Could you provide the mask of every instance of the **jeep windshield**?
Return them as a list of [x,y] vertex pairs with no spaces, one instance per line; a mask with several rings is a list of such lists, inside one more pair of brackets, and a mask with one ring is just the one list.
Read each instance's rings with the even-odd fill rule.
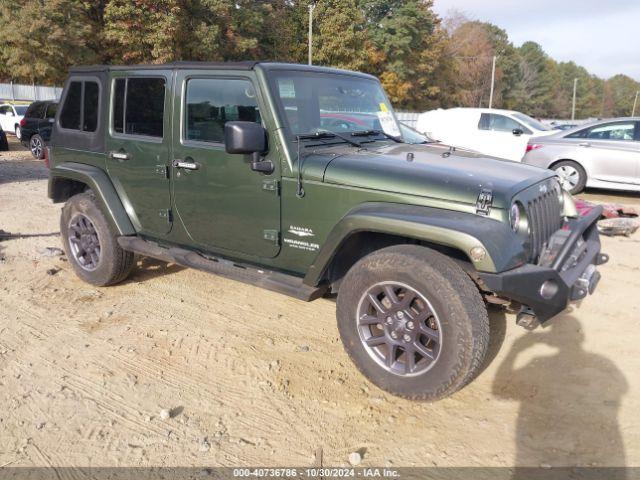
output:
[[402,133],[391,106],[379,82],[370,78],[334,73],[291,71],[272,72],[272,88],[282,118],[291,134],[303,138],[319,138],[317,134],[322,134],[326,138],[331,133],[335,134],[335,138],[342,138],[352,136],[369,136],[384,139],[391,137],[397,139],[402,138]]

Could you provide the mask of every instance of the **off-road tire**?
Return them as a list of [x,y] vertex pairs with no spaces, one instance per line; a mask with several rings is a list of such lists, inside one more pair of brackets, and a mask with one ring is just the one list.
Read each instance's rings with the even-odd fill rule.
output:
[[578,173],[579,179],[576,185],[572,189],[567,190],[570,194],[575,195],[583,191],[586,185],[587,179],[587,174],[583,167],[575,161],[569,160],[564,160],[557,163],[552,166],[552,170],[556,171],[564,166],[574,168]]
[[[481,369],[489,343],[489,321],[486,307],[478,290],[467,274],[451,259],[431,249],[415,245],[397,245],[376,251],[359,260],[347,273],[340,286],[337,302],[338,327],[344,347],[358,369],[372,382],[383,390],[408,399],[433,401],[449,396],[470,382]],[[386,370],[371,357],[361,339],[357,325],[358,305],[366,291],[379,282],[398,282],[409,286],[427,299],[439,317],[441,336],[440,353],[432,367],[425,372],[414,376],[402,376]]]
[[[93,193],[89,191],[71,197],[62,208],[60,227],[64,248],[70,263],[78,277],[90,284],[98,286],[107,286],[121,282],[129,275],[135,264],[135,254],[122,249],[117,242],[117,233],[103,213]],[[100,246],[100,254],[97,266],[93,271],[83,268],[73,253],[69,238],[70,234],[70,225],[74,217],[79,214],[90,220],[96,231]]]

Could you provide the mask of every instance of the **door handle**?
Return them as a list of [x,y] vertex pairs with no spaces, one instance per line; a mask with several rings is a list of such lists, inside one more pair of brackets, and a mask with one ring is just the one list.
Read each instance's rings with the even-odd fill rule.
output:
[[113,151],[109,152],[109,157],[117,160],[124,161],[129,160],[130,158],[129,154],[124,152],[120,152]]
[[184,160],[174,159],[172,163],[172,165],[176,168],[180,168],[190,170],[195,170],[199,169],[199,163]]
[[584,147],[590,147],[591,145],[591,144],[587,142],[586,142],[579,143],[579,146]]

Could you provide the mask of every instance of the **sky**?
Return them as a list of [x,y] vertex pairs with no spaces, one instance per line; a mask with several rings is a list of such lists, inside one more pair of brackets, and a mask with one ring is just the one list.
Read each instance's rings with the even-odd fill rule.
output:
[[605,79],[622,72],[640,82],[640,0],[434,0],[434,9],[442,18],[452,11],[459,11],[471,19],[490,22],[506,30],[511,40],[517,47],[526,41],[534,41],[541,45],[544,51],[557,61],[573,61],[600,77]]

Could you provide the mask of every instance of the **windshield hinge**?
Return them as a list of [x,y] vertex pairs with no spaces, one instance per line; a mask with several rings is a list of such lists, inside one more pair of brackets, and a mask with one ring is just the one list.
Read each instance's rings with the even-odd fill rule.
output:
[[263,237],[264,239],[273,243],[279,246],[280,244],[280,234],[278,230],[267,229],[269,230],[263,230]]
[[280,195],[280,184],[279,180],[264,180],[262,184],[262,189],[266,191],[275,193],[276,195]]

